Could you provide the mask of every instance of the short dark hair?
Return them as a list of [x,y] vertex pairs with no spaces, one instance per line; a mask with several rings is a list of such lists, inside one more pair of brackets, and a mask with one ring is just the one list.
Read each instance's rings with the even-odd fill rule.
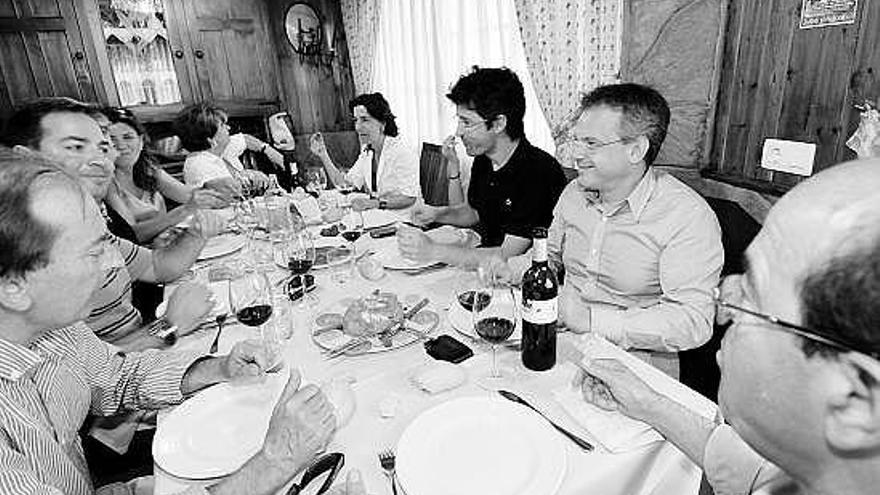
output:
[[158,191],[158,170],[155,159],[147,148],[150,142],[150,138],[145,127],[135,115],[129,109],[109,107],[102,109],[102,113],[107,116],[111,124],[125,124],[132,128],[141,138],[144,144],[142,151],[133,165],[132,170],[132,176],[134,184],[139,188],[152,193]]
[[631,83],[622,83],[597,87],[584,96],[581,103],[581,110],[602,106],[608,106],[622,113],[620,128],[621,138],[634,138],[642,135],[646,136],[649,142],[649,148],[644,159],[648,166],[653,164],[665,139],[670,121],[670,111],[667,101],[659,92],[647,86]]
[[508,68],[481,68],[474,65],[470,73],[461,77],[454,85],[446,96],[455,104],[464,106],[474,111],[486,120],[487,130],[499,115],[505,115],[507,123],[505,132],[512,139],[518,139],[524,137],[524,119],[526,104],[523,86],[516,74]]
[[25,146],[32,149],[37,149],[43,137],[42,121],[46,115],[57,113],[70,113],[91,115],[96,111],[96,107],[67,97],[45,97],[30,101],[18,107],[6,122],[0,144],[10,147],[18,145]]
[[[856,349],[868,352],[880,352],[880,303],[880,232],[875,231],[873,241],[845,254],[835,257],[806,277],[801,287],[802,315],[805,326],[834,332],[841,340],[852,343]],[[807,354],[835,355],[838,351],[828,346],[804,339],[803,348]]]
[[352,113],[355,107],[360,105],[364,106],[369,115],[376,119],[384,124],[384,134],[388,136],[395,137],[398,135],[399,131],[395,121],[395,116],[391,111],[389,103],[380,92],[359,95],[349,102],[349,109]]
[[45,181],[50,176],[62,177],[75,188],[79,188],[76,180],[50,162],[34,154],[17,152],[5,147],[0,147],[0,254],[0,278],[21,277],[32,271],[45,266],[49,263],[51,250],[58,233],[55,229],[36,219],[32,213],[32,202],[39,183]]
[[173,125],[181,140],[182,146],[190,152],[203,151],[211,148],[210,138],[214,137],[222,124],[227,121],[227,112],[219,106],[209,102],[202,102],[187,107],[180,111],[175,118]]

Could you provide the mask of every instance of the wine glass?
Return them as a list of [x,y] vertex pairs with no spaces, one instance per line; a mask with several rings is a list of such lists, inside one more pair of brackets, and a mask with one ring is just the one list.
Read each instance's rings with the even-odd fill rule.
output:
[[316,196],[320,196],[321,192],[325,191],[327,184],[327,177],[323,168],[312,168],[306,172],[306,190],[312,193]]
[[228,292],[229,307],[239,322],[247,326],[259,328],[262,338],[272,354],[277,356],[280,345],[277,339],[263,331],[263,324],[269,320],[273,312],[273,303],[271,285],[265,273],[260,271],[251,271],[229,281]]
[[490,378],[495,379],[502,378],[497,366],[497,345],[508,339],[514,332],[517,320],[516,309],[516,303],[512,287],[504,285],[491,284],[477,288],[471,300],[474,329],[481,338],[491,344],[492,350],[492,370]]
[[354,246],[355,241],[360,238],[363,233],[364,223],[363,213],[360,211],[353,212],[346,217],[346,221],[342,223],[345,228],[340,234],[345,240],[349,241],[353,253],[355,249]]
[[[307,289],[307,278],[306,276],[315,263],[316,257],[316,250],[313,236],[307,230],[302,230],[291,235],[286,245],[286,260],[288,269],[292,275],[292,279],[299,278],[299,283],[292,286],[301,287],[302,295],[299,299],[301,303],[306,303],[310,305],[318,304],[315,298]],[[296,294],[291,294],[292,298],[299,295],[298,291]],[[288,283],[289,288],[292,285]]]

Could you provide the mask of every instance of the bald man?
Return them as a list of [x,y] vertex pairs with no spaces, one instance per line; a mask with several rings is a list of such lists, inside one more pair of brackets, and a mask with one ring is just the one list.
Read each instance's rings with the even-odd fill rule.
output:
[[794,188],[774,206],[761,231],[746,252],[747,273],[726,278],[716,296],[720,319],[731,322],[717,357],[721,370],[720,409],[728,424],[709,423],[651,389],[619,361],[594,359],[587,367],[588,374],[600,380],[585,379],[581,385],[586,399],[604,408],[614,408],[652,425],[703,467],[717,494],[822,494],[849,495],[877,494],[880,480],[880,225],[880,159],[846,163],[830,168]]

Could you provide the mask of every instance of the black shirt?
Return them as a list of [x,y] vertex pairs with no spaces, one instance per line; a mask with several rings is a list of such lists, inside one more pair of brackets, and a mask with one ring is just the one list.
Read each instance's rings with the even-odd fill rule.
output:
[[480,221],[478,228],[484,247],[496,247],[501,245],[506,234],[531,239],[532,231],[535,227],[550,227],[553,209],[566,183],[566,178],[559,163],[554,157],[542,150],[533,146],[524,137],[506,164],[495,172],[491,161],[485,154],[474,158],[467,201],[478,213]]

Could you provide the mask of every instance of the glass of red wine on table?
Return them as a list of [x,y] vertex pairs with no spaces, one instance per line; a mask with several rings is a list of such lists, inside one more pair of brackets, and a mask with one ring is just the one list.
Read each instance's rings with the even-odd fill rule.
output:
[[457,302],[470,317],[475,333],[492,346],[492,369],[489,379],[496,380],[503,377],[497,366],[497,346],[507,340],[514,333],[517,317],[517,307],[512,288],[508,285],[498,283],[484,273],[480,273],[465,271],[459,275],[456,291]]
[[264,325],[273,315],[273,302],[271,285],[264,271],[250,271],[230,280],[228,288],[229,307],[239,322],[246,326],[259,328],[262,339],[273,355],[273,361],[280,359],[280,341],[274,333],[274,328]]
[[287,260],[287,267],[291,274],[286,286],[288,295],[292,301],[298,301],[301,305],[316,306],[318,302],[314,295],[309,292],[314,285],[314,277],[308,274],[316,260],[316,250],[313,236],[304,229],[291,234],[286,246]]

